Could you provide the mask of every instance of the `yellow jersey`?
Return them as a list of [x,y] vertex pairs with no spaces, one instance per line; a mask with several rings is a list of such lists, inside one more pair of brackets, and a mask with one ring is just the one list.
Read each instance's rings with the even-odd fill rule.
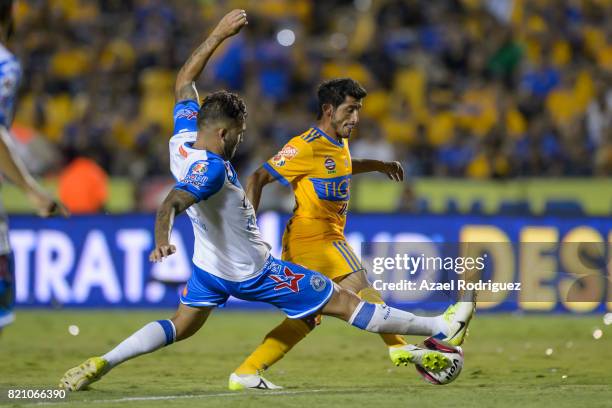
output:
[[291,139],[277,154],[264,164],[264,168],[279,182],[293,188],[296,202],[292,217],[287,224],[283,238],[283,259],[300,264],[323,273],[332,278],[339,277],[363,268],[357,257],[344,238],[344,231],[349,200],[352,171],[351,156],[346,138],[341,143],[314,126],[302,134]]
[[273,157],[264,166],[275,179],[285,185],[293,187],[296,203],[290,223],[295,229],[300,221],[311,222],[318,227],[299,232],[304,239],[310,235],[320,237],[324,234],[327,239],[331,235],[342,238],[346,220],[347,209],[350,196],[350,189],[352,166],[348,143],[346,139],[341,143],[327,135],[318,128],[314,127],[302,134],[293,138]]

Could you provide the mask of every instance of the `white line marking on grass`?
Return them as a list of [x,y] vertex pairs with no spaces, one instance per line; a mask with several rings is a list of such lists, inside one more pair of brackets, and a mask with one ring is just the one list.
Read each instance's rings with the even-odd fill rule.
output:
[[[97,404],[131,402],[165,400],[196,399],[232,397],[240,397],[248,395],[267,396],[290,395],[294,395],[327,392],[331,393],[346,392],[350,389],[315,389],[313,390],[279,391],[270,391],[244,390],[247,392],[231,392],[212,394],[198,394],[178,395],[156,396],[129,397],[110,399],[59,401],[46,402],[46,401],[27,404],[23,405],[38,406],[43,406],[79,403],[77,404],[90,403]],[[354,389],[349,391],[355,391]]]

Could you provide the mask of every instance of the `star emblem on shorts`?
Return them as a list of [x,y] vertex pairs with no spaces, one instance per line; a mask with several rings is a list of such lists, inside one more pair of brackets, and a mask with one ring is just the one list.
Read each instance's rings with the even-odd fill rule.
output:
[[299,281],[304,278],[305,274],[294,273],[286,266],[283,271],[284,275],[283,274],[273,275],[268,276],[278,284],[274,288],[274,290],[279,290],[287,288],[293,292],[299,292]]

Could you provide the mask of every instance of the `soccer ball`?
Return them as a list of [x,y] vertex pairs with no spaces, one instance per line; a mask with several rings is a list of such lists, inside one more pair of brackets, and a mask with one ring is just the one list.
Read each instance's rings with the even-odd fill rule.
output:
[[461,348],[452,346],[430,337],[425,340],[423,344],[425,348],[441,352],[450,359],[451,365],[444,370],[437,372],[432,372],[417,364],[415,367],[419,375],[428,382],[435,385],[443,385],[448,384],[455,380],[459,375],[462,369],[464,360],[463,352]]

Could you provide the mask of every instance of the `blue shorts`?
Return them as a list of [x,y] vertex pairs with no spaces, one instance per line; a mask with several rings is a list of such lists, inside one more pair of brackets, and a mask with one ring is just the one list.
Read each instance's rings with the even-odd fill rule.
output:
[[194,265],[193,273],[186,285],[180,298],[181,303],[191,307],[214,306],[221,306],[227,301],[230,295],[243,300],[265,302],[280,308],[290,318],[301,318],[319,311],[329,300],[333,293],[333,284],[331,280],[319,273],[289,262],[283,261],[270,256],[267,260],[260,274],[248,280],[240,282],[229,281],[218,277],[203,270]]
[[14,319],[14,313],[13,311],[15,299],[15,284],[14,273],[13,258],[12,254],[6,254],[4,255],[0,255],[0,328],[1,328],[11,323]]

